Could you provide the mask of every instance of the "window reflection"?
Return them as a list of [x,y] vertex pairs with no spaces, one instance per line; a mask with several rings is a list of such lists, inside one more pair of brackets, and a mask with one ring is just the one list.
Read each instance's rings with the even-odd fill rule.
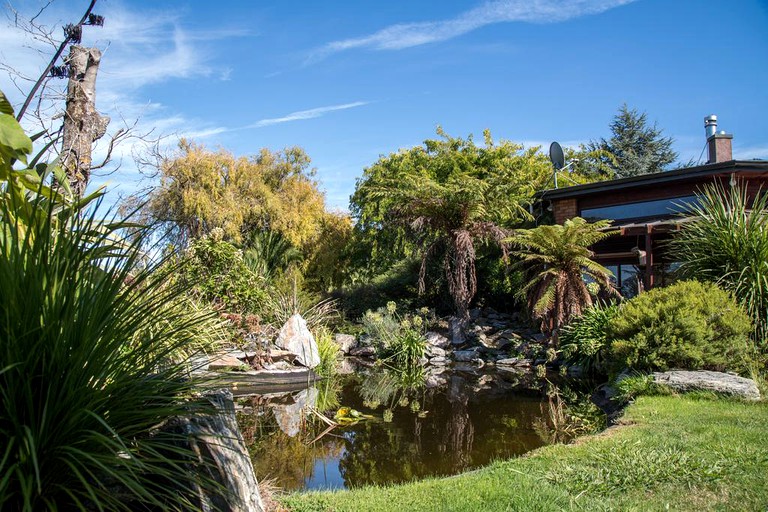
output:
[[638,219],[650,217],[665,216],[670,216],[674,214],[684,212],[697,201],[696,196],[687,196],[665,199],[632,203],[595,208],[581,209],[581,217],[591,221],[607,219],[615,220]]

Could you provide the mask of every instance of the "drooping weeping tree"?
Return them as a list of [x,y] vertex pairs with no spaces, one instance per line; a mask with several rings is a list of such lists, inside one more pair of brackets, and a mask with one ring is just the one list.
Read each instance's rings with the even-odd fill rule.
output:
[[524,150],[522,146],[508,141],[494,142],[489,132],[485,131],[485,146],[477,146],[471,136],[466,139],[449,137],[438,127],[439,140],[426,140],[423,145],[384,156],[364,171],[351,201],[352,214],[358,220],[357,230],[374,240],[374,252],[399,252],[403,255],[418,254],[421,259],[419,291],[424,293],[427,261],[440,258],[457,317],[462,320],[468,319],[470,304],[477,290],[476,250],[479,243],[490,243],[500,246],[505,256],[507,229],[528,216],[527,207],[535,191],[543,186],[551,173],[549,163],[535,148]]

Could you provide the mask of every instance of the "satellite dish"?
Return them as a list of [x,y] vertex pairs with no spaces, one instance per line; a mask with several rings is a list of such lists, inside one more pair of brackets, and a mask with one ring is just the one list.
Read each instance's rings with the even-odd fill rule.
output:
[[549,149],[549,156],[552,163],[555,169],[559,170],[563,168],[565,164],[564,154],[563,150],[561,146],[558,142],[552,142]]

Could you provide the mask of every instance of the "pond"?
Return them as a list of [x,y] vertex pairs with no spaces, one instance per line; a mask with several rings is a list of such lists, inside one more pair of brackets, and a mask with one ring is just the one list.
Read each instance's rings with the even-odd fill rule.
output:
[[[452,475],[485,465],[495,460],[517,456],[546,444],[547,408],[547,381],[537,380],[530,374],[501,371],[481,373],[476,370],[454,371],[437,376],[411,375],[396,372],[370,369],[363,373],[338,379],[321,381],[306,389],[291,393],[257,395],[240,398],[238,420],[259,479],[271,479],[276,486],[289,491],[316,489],[342,489],[374,484],[383,485],[436,476]],[[354,424],[332,427],[323,417],[332,419],[339,407],[348,407],[366,416]]]

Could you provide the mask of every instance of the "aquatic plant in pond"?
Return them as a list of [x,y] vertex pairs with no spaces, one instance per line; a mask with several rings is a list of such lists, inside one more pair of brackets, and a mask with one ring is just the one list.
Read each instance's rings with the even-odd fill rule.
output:
[[385,308],[380,308],[375,312],[370,311],[366,312],[362,319],[363,328],[371,343],[387,364],[397,368],[406,368],[420,365],[420,361],[426,350],[426,339],[424,335],[430,320],[430,311],[424,307],[416,314],[399,314],[395,302],[389,302]]

